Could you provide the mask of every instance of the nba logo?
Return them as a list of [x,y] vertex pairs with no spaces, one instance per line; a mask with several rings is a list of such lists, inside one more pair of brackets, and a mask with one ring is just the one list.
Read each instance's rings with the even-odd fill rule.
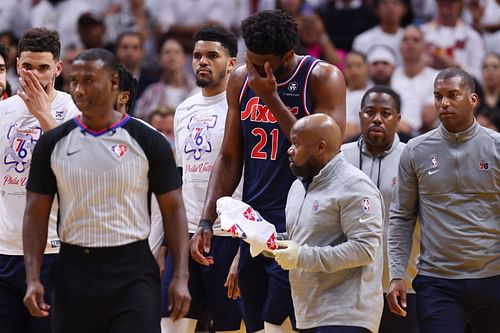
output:
[[368,198],[364,198],[363,201],[363,209],[364,213],[371,213],[371,207],[370,200]]
[[128,149],[128,146],[124,144],[120,144],[116,145],[113,145],[111,148],[112,152],[118,157],[120,158],[124,156]]
[[431,166],[432,168],[436,168],[438,165],[438,160],[436,155],[433,155],[431,158]]
[[480,160],[479,165],[479,170],[483,171],[488,170],[489,166],[488,161],[484,160]]

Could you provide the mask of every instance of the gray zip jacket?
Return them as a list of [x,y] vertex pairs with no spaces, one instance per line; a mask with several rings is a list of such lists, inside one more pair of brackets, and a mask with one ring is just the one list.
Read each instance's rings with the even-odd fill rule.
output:
[[419,262],[417,266],[419,274],[441,278],[456,279],[484,278],[500,274],[500,134],[485,128],[474,122],[470,128],[461,133],[451,133],[441,126],[434,130],[409,141],[401,157],[398,175],[399,179],[390,210],[388,248],[391,279],[403,277],[411,247],[411,237],[417,216],[421,219],[421,250]]
[[[387,292],[389,287],[389,273],[387,251],[387,239],[389,219],[389,210],[392,199],[393,193],[397,183],[398,166],[400,157],[406,145],[400,141],[399,136],[395,134],[391,147],[377,156],[373,155],[368,149],[362,138],[357,142],[353,142],[342,145],[342,151],[347,161],[357,167],[370,177],[381,192],[384,200],[385,215],[383,239],[384,251],[384,266],[382,282],[384,292]],[[416,274],[416,263],[419,251],[418,247],[419,243],[419,230],[418,226],[415,230],[413,238],[413,246],[409,263],[406,270],[404,279],[409,292],[414,293],[411,283]]]
[[360,326],[377,333],[383,307],[382,288],[381,283],[383,252],[381,247],[383,218],[383,200],[379,191],[366,175],[346,161],[342,153],[338,153],[308,185],[296,180],[289,191],[286,209],[287,232],[289,238],[302,246],[298,262],[298,269],[291,270],[289,274],[293,301],[298,328],[302,329],[333,325]]

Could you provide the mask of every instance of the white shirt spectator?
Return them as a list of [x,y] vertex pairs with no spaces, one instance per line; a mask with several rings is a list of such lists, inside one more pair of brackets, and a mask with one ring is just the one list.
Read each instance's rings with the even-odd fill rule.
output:
[[438,73],[439,72],[427,66],[422,72],[411,78],[405,75],[403,67],[399,66],[394,71],[391,81],[391,87],[401,96],[401,119],[410,124],[414,130],[418,130],[422,125],[422,110],[425,105],[433,105],[434,101],[433,97],[434,87],[434,80]]
[[380,26],[376,26],[362,33],[355,38],[353,42],[353,49],[366,55],[369,53],[370,49],[376,45],[383,45],[387,46],[393,50],[396,56],[397,64],[401,64],[401,57],[399,47],[404,32],[404,28],[399,28],[396,34],[389,34],[383,31]]

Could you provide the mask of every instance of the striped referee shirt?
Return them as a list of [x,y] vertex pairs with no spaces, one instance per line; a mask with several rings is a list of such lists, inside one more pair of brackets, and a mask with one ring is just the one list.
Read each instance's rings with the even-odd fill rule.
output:
[[162,194],[180,187],[181,183],[170,146],[161,134],[126,114],[122,119],[104,130],[96,132],[89,130],[78,116],[43,135],[34,150],[27,189],[32,192],[52,195],[57,193],[59,198],[59,209],[58,232],[62,242],[85,247],[109,247],[123,245],[148,238],[150,230],[150,193]]

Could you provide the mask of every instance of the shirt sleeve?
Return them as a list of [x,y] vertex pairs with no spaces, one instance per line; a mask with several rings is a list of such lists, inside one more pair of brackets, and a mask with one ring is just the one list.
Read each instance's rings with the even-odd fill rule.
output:
[[55,175],[51,167],[51,157],[55,144],[55,140],[52,140],[50,136],[43,134],[33,150],[27,186],[27,190],[33,192],[42,194],[53,195],[57,193],[57,184]]
[[398,173],[398,179],[390,208],[388,232],[388,255],[390,276],[390,280],[395,279],[403,279],[405,276],[405,272],[412,246],[412,237],[415,227],[418,211],[418,182],[415,170],[413,151],[410,145],[407,145],[400,158]]
[[346,241],[334,246],[315,247],[304,245],[301,250],[299,258],[298,267],[310,272],[324,272],[331,273],[346,269],[367,265],[373,262],[380,247],[382,242],[383,210],[383,200],[377,189],[363,180],[359,180],[352,183],[346,190],[346,192],[340,202],[340,213],[341,225],[343,232],[346,236]]

